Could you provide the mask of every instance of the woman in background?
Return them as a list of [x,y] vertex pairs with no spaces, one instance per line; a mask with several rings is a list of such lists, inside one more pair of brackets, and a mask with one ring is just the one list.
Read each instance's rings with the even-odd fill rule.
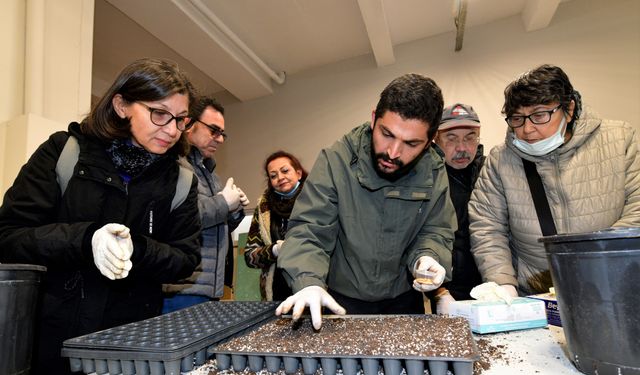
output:
[[284,240],[291,212],[308,174],[296,157],[284,151],[278,151],[268,156],[263,166],[267,177],[267,188],[258,201],[252,220],[247,239],[247,243],[244,255],[246,263],[249,267],[262,269],[260,280],[260,287],[262,299],[268,301],[277,300],[284,300],[292,294],[291,290],[282,275],[282,271],[276,268],[276,262],[279,250]]
[[[172,204],[181,175],[177,161],[178,156],[186,154],[188,147],[181,135],[191,124],[188,109],[195,92],[192,85],[175,63],[154,59],[141,59],[127,66],[81,124],[71,122],[67,132],[56,132],[35,151],[5,195],[0,211],[0,262],[37,264],[48,267],[41,286],[41,303],[37,323],[32,374],[66,374],[71,372],[69,361],[60,355],[63,341],[70,338],[159,315],[162,301],[162,284],[189,276],[200,262],[198,237],[200,226],[197,202],[196,179],[188,174],[182,204]],[[70,168],[73,172],[65,189],[59,186],[56,169],[60,155],[68,142],[77,144],[79,151]]]

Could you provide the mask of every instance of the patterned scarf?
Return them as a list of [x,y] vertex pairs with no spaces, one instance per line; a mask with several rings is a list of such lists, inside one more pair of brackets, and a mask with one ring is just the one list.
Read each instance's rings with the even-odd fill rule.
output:
[[270,233],[272,242],[274,243],[278,240],[284,239],[287,230],[289,218],[293,208],[295,201],[301,190],[303,182],[296,190],[294,195],[290,197],[285,197],[276,193],[274,189],[268,189],[266,197],[266,203],[271,213],[270,217],[271,221],[270,226]]
[[160,159],[163,155],[159,155],[151,153],[140,147],[133,145],[130,139],[115,139],[106,151],[110,156],[112,161],[119,172],[124,175],[122,176],[126,181],[138,175],[149,166],[156,161]]
[[294,204],[296,199],[300,193],[302,189],[303,185],[303,181],[299,181],[300,183],[295,192],[292,196],[287,196],[287,197],[280,195],[272,189],[268,189],[267,200],[270,210],[277,215],[284,219],[288,219],[291,213]]

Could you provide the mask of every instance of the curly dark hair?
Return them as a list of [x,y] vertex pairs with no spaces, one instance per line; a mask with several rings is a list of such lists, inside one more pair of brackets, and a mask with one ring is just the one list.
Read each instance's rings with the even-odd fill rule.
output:
[[[131,103],[138,101],[157,101],[177,93],[187,95],[190,103],[196,98],[196,90],[184,72],[180,69],[176,63],[169,60],[149,58],[144,58],[133,62],[121,71],[115,81],[95,106],[87,117],[83,120],[81,125],[83,133],[94,137],[104,142],[110,142],[115,139],[122,138],[129,138],[131,135],[129,118],[120,118],[113,107],[112,101],[115,95],[120,94],[126,102]],[[183,135],[171,149],[180,155],[186,155],[189,149],[186,139]]]
[[443,111],[444,103],[441,90],[436,83],[432,79],[419,74],[412,73],[406,74],[395,79],[384,89],[380,95],[380,99],[376,107],[374,122],[379,118],[383,117],[386,112],[389,111],[399,114],[404,120],[413,119],[417,119],[425,122],[428,126],[427,137],[432,140],[438,129]]
[[300,181],[303,182],[307,179],[308,173],[306,169],[302,165],[298,158],[293,155],[292,154],[282,150],[278,150],[267,157],[263,165],[263,169],[265,173],[267,180],[267,186],[268,190],[274,190],[269,180],[268,164],[272,161],[281,157],[284,157],[289,159],[293,168],[296,170],[302,170],[302,175]]
[[504,115],[509,116],[513,115],[519,108],[542,104],[559,103],[565,113],[568,113],[571,101],[573,100],[575,104],[572,119],[566,126],[569,131],[580,115],[582,106],[580,94],[573,87],[566,73],[559,67],[547,64],[544,64],[524,73],[506,87],[504,91],[505,101],[502,111]]

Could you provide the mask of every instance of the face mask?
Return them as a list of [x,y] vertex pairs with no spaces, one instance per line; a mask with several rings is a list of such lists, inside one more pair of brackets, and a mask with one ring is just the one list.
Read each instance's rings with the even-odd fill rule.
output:
[[551,137],[532,143],[527,142],[519,139],[514,135],[513,145],[521,151],[532,156],[541,156],[549,153],[561,146],[564,142],[564,137],[566,129],[566,118],[563,116],[557,131]]
[[285,198],[289,198],[293,196],[296,192],[300,185],[300,180],[298,180],[298,181],[292,190],[287,193],[283,193],[278,191],[274,189],[273,191],[277,194]]

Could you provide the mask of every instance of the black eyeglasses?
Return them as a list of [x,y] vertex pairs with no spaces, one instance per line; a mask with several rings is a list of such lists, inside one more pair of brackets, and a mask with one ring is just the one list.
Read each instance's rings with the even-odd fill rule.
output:
[[194,120],[202,124],[207,127],[210,131],[212,137],[215,138],[222,136],[224,141],[225,140],[226,140],[228,136],[219,126],[212,124],[210,125],[203,122],[199,120]]
[[465,147],[470,147],[474,146],[480,142],[480,138],[475,134],[469,134],[461,139],[456,136],[450,137],[444,137],[443,140],[444,145],[449,147],[452,146],[457,146],[461,144]]
[[150,114],[150,119],[153,124],[159,126],[164,126],[168,124],[175,119],[177,129],[182,132],[189,129],[193,124],[189,116],[175,116],[171,113],[163,109],[155,108],[149,106],[141,102],[137,102],[149,110]]
[[527,116],[521,115],[514,115],[506,117],[505,120],[511,128],[517,128],[523,126],[526,120],[529,119],[532,124],[536,125],[540,125],[548,123],[551,119],[552,114],[562,107],[561,103],[555,108],[551,110],[535,112]]

